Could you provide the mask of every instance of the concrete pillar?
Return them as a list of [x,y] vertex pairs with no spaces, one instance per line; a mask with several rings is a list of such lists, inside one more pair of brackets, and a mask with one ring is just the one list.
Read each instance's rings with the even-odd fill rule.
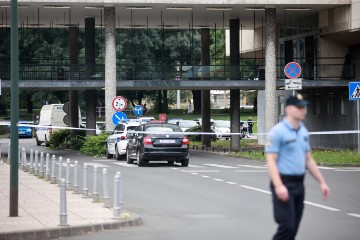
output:
[[[68,39],[69,41],[69,50],[70,72],[70,78],[71,80],[75,80],[79,78],[78,71],[78,57],[79,53],[78,48],[78,41],[79,31],[77,26],[70,26],[69,29]],[[79,127],[79,123],[78,102],[78,91],[76,90],[70,90],[69,93],[69,107],[70,127]],[[74,132],[76,131],[71,131]]]
[[105,114],[106,130],[114,130],[114,125],[112,122],[112,117],[115,111],[112,107],[112,101],[116,96],[116,33],[115,22],[116,18],[115,13],[115,6],[105,6],[104,9],[105,38]]
[[[208,28],[202,28],[201,31],[201,59],[202,71],[202,75],[201,79],[204,80],[209,80],[210,78],[210,29]],[[210,132],[211,130],[210,115],[210,90],[202,90],[201,93],[201,105],[202,127],[202,132]],[[208,135],[202,135],[202,145],[209,146],[211,145],[210,136]]]
[[[239,19],[230,19],[230,54],[231,76],[231,80],[239,80],[240,76],[240,55],[239,42],[240,44],[239,31],[240,23]],[[240,90],[236,89],[237,90],[230,90],[230,117],[231,129],[230,127],[232,133],[240,133]],[[240,149],[240,135],[231,135],[231,140],[230,149],[235,150]]]
[[276,8],[272,7],[267,7],[265,10],[265,128],[267,132],[276,124],[277,120],[276,91],[276,30]]
[[[90,80],[95,73],[95,17],[86,17],[85,20],[85,70],[86,80]],[[96,129],[96,90],[86,90],[85,95],[86,93],[86,124],[87,128],[92,129]],[[96,135],[96,131],[87,131],[87,135]]]

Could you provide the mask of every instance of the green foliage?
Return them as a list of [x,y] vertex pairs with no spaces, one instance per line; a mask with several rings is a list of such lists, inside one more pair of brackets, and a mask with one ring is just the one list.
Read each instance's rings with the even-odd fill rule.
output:
[[103,134],[102,134],[98,136],[87,136],[83,145],[80,150],[82,152],[81,153],[95,157],[105,154],[106,150],[106,140],[108,136],[109,135]]
[[[190,141],[193,142],[200,142],[201,140],[201,135],[190,135],[188,136]],[[198,126],[196,126],[191,128],[185,131],[188,132],[202,132],[202,129],[200,125]],[[213,141],[213,142],[217,140],[217,138],[215,134],[214,135],[210,135],[211,141]]]
[[50,142],[50,148],[56,150],[70,149],[75,150],[80,150],[80,149],[84,143],[84,136],[82,136],[86,133],[83,131],[78,134],[72,134],[69,129],[65,129],[57,131],[56,131],[51,135]]

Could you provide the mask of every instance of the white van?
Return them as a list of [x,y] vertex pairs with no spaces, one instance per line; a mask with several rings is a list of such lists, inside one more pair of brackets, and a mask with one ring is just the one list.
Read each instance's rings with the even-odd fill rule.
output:
[[[51,104],[49,105],[44,105],[41,110],[40,113],[39,125],[42,126],[53,126],[62,127],[67,126],[64,122],[64,117],[66,114],[63,110],[63,105],[65,104]],[[49,142],[51,135],[54,131],[58,131],[60,129],[54,128],[55,129],[49,128],[43,128],[39,127],[41,128],[36,128],[36,142],[39,147],[42,143],[45,143],[45,146],[49,146]],[[79,127],[81,123],[81,117],[80,108],[79,110]]]

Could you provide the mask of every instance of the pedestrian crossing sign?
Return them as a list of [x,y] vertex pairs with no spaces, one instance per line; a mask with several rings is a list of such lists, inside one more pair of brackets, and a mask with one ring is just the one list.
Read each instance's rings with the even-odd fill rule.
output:
[[360,82],[350,82],[349,85],[349,100],[360,100]]

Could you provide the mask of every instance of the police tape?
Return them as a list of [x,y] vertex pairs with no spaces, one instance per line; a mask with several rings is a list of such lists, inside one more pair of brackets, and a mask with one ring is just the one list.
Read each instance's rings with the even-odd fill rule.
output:
[[[236,133],[226,132],[170,132],[166,131],[162,132],[154,131],[137,131],[135,132],[137,133],[145,134],[162,135],[213,135],[225,137],[230,136],[242,135],[245,133],[243,132]],[[61,129],[89,131],[95,131],[98,129],[82,128],[59,126],[40,125],[28,124],[18,123],[17,126],[30,127],[37,129],[37,130],[42,129]],[[337,131],[323,131],[309,132],[309,135],[333,135],[356,134],[360,134],[360,130],[341,130]],[[261,136],[265,136],[269,133],[253,133],[250,135]],[[8,122],[0,122],[0,126],[9,126],[12,125]],[[115,130],[100,130],[103,132],[112,132]],[[134,132],[136,131],[132,131],[128,131],[128,133],[130,132]]]

